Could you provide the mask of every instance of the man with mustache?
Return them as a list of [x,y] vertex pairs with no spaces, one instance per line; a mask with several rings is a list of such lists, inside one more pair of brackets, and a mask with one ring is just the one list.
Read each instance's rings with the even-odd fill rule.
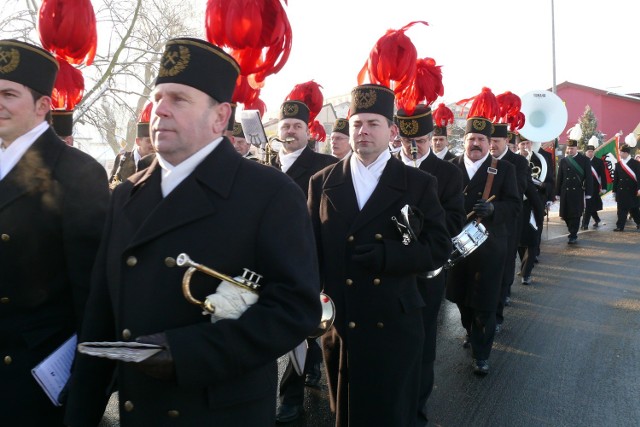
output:
[[[451,162],[463,172],[464,197],[465,212],[473,212],[473,218],[481,222],[488,231],[488,238],[474,251],[455,265],[448,273],[447,281],[446,298],[458,306],[461,316],[461,322],[467,333],[463,346],[465,349],[471,347],[473,372],[477,375],[486,376],[490,370],[488,361],[496,330],[496,310],[500,296],[503,270],[507,255],[508,231],[506,223],[517,216],[521,207],[521,198],[518,190],[514,166],[505,160],[498,160],[491,156],[489,150],[493,127],[491,120],[481,116],[467,118],[464,140],[464,154]],[[496,197],[491,201],[487,201],[491,197]]]

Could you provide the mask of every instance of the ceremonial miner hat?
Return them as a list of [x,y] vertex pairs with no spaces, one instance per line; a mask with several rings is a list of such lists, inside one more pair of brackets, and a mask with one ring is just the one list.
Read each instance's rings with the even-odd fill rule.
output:
[[155,82],[155,86],[165,83],[175,83],[187,85],[206,93],[219,102],[231,102],[236,83],[240,70],[239,66],[235,60],[220,48],[203,40],[192,38],[177,38],[168,41],[161,59],[158,76]]
[[403,108],[397,111],[396,118],[396,122],[398,126],[400,136],[407,138],[414,138],[423,136],[428,134],[433,130],[434,126],[431,108],[425,105],[417,105],[413,114],[408,115]]
[[[493,136],[493,121],[497,118],[500,113],[500,108],[496,98],[489,88],[483,87],[481,93],[469,99],[473,101],[468,114],[465,131],[465,135],[469,133],[476,133],[484,135],[489,139]],[[467,103],[469,100],[465,100]]]
[[506,123],[494,123],[493,130],[491,137],[498,138],[508,138],[508,124]]
[[587,145],[585,148],[585,151],[594,150],[595,150],[595,146],[591,145]]
[[454,114],[444,103],[440,103],[437,108],[433,111],[434,127],[434,131],[433,136],[447,136],[447,124],[453,124],[455,119]]
[[530,141],[521,133],[518,134],[519,140],[519,142],[523,142]]
[[141,112],[138,119],[136,132],[136,136],[139,138],[146,137],[150,137],[149,129],[149,125],[152,107],[154,105],[150,102],[147,103]]
[[631,152],[631,148],[630,146],[626,144],[622,144],[620,147],[620,152],[624,152],[629,153]]
[[237,104],[233,103],[231,105],[231,113],[226,130],[229,131],[233,132],[234,131],[236,122],[235,121],[235,116],[236,112]]
[[234,123],[232,133],[233,136],[237,138],[245,138],[245,137],[241,123],[235,122]]
[[280,110],[279,120],[282,120],[290,118],[302,120],[306,125],[309,122],[310,110],[304,102],[295,100],[288,100],[282,103]]
[[568,147],[577,147],[578,143],[577,141],[572,139],[568,139],[566,145]]
[[62,137],[71,136],[73,133],[73,111],[63,110],[51,110],[52,118],[52,125],[55,132],[58,136]]
[[395,97],[393,91],[385,86],[374,84],[364,84],[354,88],[351,93],[351,100],[349,112],[350,116],[361,113],[372,113],[381,115],[385,117],[389,120],[393,120],[394,112],[394,103]]
[[52,54],[41,48],[27,43],[12,39],[0,40],[0,79],[7,80],[22,84],[30,88],[43,95],[51,96],[59,66],[57,61]]
[[349,123],[347,119],[341,118],[337,118],[333,126],[333,132],[338,132],[343,134],[347,136],[349,136]]
[[516,145],[518,143],[517,138],[517,133],[509,131],[508,134],[508,143]]

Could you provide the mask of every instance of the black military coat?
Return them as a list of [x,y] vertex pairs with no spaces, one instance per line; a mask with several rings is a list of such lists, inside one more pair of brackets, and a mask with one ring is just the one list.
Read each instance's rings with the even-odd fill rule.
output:
[[615,169],[614,181],[612,190],[615,194],[618,208],[623,209],[630,209],[640,206],[640,200],[637,195],[638,190],[640,187],[638,185],[637,179],[640,179],[640,162],[630,158],[626,165],[634,172],[636,176],[636,181],[626,172],[622,168],[619,163],[616,164]]
[[340,160],[332,156],[315,152],[309,148],[307,146],[300,155],[287,171],[286,174],[294,180],[300,187],[306,196],[308,195],[309,181],[311,176],[325,167],[335,163]]
[[62,425],[61,409],[56,409],[31,375],[31,370],[62,343],[78,330],[89,289],[89,280],[104,223],[109,195],[106,172],[102,166],[87,154],[68,146],[49,128],[33,144],[0,183],[0,354],[4,361],[0,365],[0,424],[8,426],[45,426]]
[[[536,186],[530,180],[525,191],[525,198],[522,204],[522,212],[519,219],[521,223],[519,239],[519,246],[536,246],[539,242],[539,231],[543,225],[545,213],[545,207]],[[531,223],[531,214],[533,214],[533,220],[537,228],[534,228]]]
[[[543,203],[555,201],[555,166],[552,160],[551,154],[541,148],[537,152],[533,152],[530,159],[530,168],[539,168],[540,172],[536,175],[536,179],[540,182],[535,183],[537,190]],[[541,176],[544,168],[542,162],[545,162],[546,168],[546,175]]]
[[[490,194],[497,196],[492,202],[494,206],[494,212],[492,216],[481,221],[489,234],[487,240],[474,251],[448,271],[447,280],[446,298],[452,302],[485,311],[495,311],[497,306],[500,293],[502,273],[506,254],[508,233],[506,223],[517,216],[521,208],[521,200],[517,187],[515,173],[513,165],[503,160],[497,160],[497,173],[494,178]],[[452,163],[462,170],[463,176],[465,207],[465,212],[471,212],[475,203],[482,197],[488,174],[488,169],[492,164],[490,155],[470,180],[464,164],[464,156],[459,156]]]
[[560,196],[560,204],[559,215],[562,219],[581,217],[584,210],[584,206],[585,194],[590,195],[593,191],[593,182],[591,178],[590,162],[588,158],[579,152],[574,158],[575,162],[582,168],[582,174],[572,166],[566,157],[561,160],[559,165],[556,183],[556,194]]
[[128,179],[132,175],[136,172],[136,164],[133,151],[126,151],[118,154],[115,159],[112,169],[109,175],[109,183],[112,184],[115,182],[121,183]]
[[447,161],[451,161],[456,158],[456,155],[452,153],[452,152],[447,149],[447,151],[442,160]]
[[[420,370],[424,333],[421,310],[424,304],[416,285],[416,274],[442,266],[449,254],[451,245],[445,224],[445,214],[437,198],[437,183],[431,175],[407,166],[394,157],[389,160],[373,193],[361,211],[358,206],[348,158],[335,165],[325,168],[311,178],[308,202],[319,250],[323,287],[337,305],[334,327],[323,338],[323,348],[329,379],[331,404],[337,411],[337,426],[410,426],[415,422],[420,378]],[[400,210],[407,204],[417,207],[425,215],[418,241],[405,246],[391,218],[400,216]],[[380,262],[368,267],[353,260],[354,253],[364,245],[372,245],[382,251]]]
[[598,211],[603,209],[603,204],[600,193],[601,189],[606,189],[607,181],[605,171],[605,166],[603,160],[594,156],[590,161],[591,165],[589,172],[592,179],[592,187],[591,198],[586,200],[586,207],[590,212]]
[[[129,364],[119,363],[117,374],[121,426],[273,426],[277,381],[277,358],[293,348],[317,328],[320,317],[319,288],[316,248],[303,194],[292,180],[276,170],[241,157],[226,138],[182,183],[163,199],[161,192],[161,171],[157,163],[133,176],[114,191],[91,291],[81,341],[135,340],[138,336],[166,332],[175,364],[177,381],[160,381],[148,376]],[[239,319],[212,323],[198,306],[190,304],[183,296],[181,284],[185,269],[175,266],[175,257],[183,251],[194,260],[227,275],[237,276],[245,267],[264,276],[258,302],[250,307]],[[72,426],[96,425],[105,408],[101,397],[108,386],[114,366],[102,359],[80,356],[73,376],[66,421]],[[218,280],[198,272],[191,288],[195,297],[201,300],[215,290]]]

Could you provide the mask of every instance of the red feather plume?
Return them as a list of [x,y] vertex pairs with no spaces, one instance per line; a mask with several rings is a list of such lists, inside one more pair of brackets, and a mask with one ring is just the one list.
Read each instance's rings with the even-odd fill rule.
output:
[[437,108],[432,112],[435,126],[444,127],[450,124],[454,124],[455,117],[453,111],[447,107],[444,103],[440,103]]
[[80,102],[83,96],[85,87],[83,75],[80,70],[76,69],[63,59],[58,59],[60,67],[56,79],[52,93],[52,109],[64,109],[70,111],[74,109],[76,104]]
[[414,81],[403,91],[398,95],[396,100],[398,108],[404,110],[409,115],[413,114],[417,105],[423,103],[429,107],[439,96],[444,95],[444,88],[442,82],[442,77],[441,66],[437,66],[435,60],[431,58],[426,58],[422,59],[418,59],[416,63],[416,75]]
[[500,107],[500,111],[499,118],[501,122],[508,122],[508,118],[515,115],[520,112],[521,106],[521,101],[520,97],[513,93],[509,91],[503,93],[496,96],[496,98]]
[[151,102],[147,102],[146,104],[140,113],[138,120],[139,123],[149,123],[150,121],[153,104]]
[[489,88],[483,86],[481,94],[471,98],[473,101],[468,114],[468,117],[483,117],[493,122],[500,116],[500,107],[496,98],[496,97]]
[[516,114],[508,116],[507,121],[509,123],[509,127],[512,132],[514,132],[520,129],[524,126],[525,122],[525,114],[520,111],[519,110]]
[[293,100],[300,101],[306,104],[310,111],[309,122],[311,124],[319,113],[323,106],[324,99],[320,90],[321,86],[312,80],[311,81],[299,84],[297,84],[284,100]]
[[97,35],[95,14],[90,0],[43,0],[39,11],[38,30],[42,46],[48,51],[72,64],[80,64],[84,62],[88,65],[92,63],[96,53],[97,43]]
[[421,23],[428,26],[429,24],[424,21],[414,21],[398,30],[388,30],[385,35],[378,40],[371,51],[367,60],[358,75],[358,84],[362,84],[367,74],[371,83],[378,84],[391,88],[393,87],[396,94],[400,93],[408,87],[414,79],[416,75],[416,71],[417,51],[410,39],[405,33],[409,28],[416,24]]
[[240,66],[242,75],[252,78],[248,80],[255,89],[261,87],[266,77],[281,70],[287,61],[291,50],[292,32],[288,18],[280,0],[208,0],[205,15],[205,28],[208,41],[227,50],[236,60]]
[[309,130],[311,138],[316,139],[314,140],[324,142],[326,139],[326,131],[324,127],[319,121],[315,120],[313,120],[309,126]]

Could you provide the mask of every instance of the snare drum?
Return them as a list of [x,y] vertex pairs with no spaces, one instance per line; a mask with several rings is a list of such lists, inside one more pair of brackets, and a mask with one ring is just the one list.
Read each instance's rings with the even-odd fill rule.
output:
[[466,225],[460,233],[452,239],[453,249],[450,257],[445,266],[445,268],[449,269],[474,251],[487,239],[489,235],[485,227],[480,223],[474,220]]

